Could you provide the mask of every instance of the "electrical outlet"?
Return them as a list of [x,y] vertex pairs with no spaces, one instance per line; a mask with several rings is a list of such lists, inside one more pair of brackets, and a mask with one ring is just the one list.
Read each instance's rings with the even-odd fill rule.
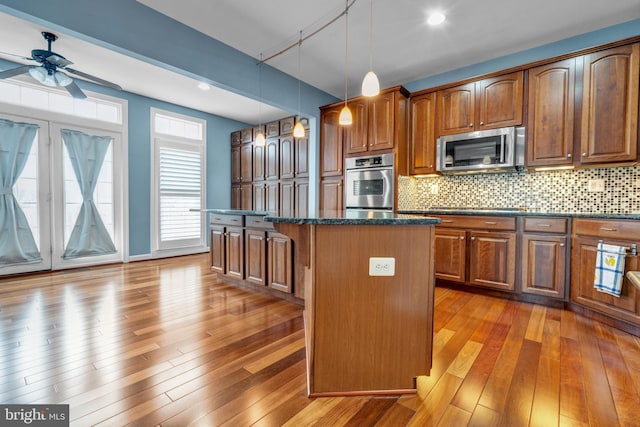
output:
[[640,188],[640,179],[636,179],[635,182],[635,188]]
[[588,192],[604,192],[604,180],[602,179],[593,179],[588,181],[588,189],[587,187]]
[[435,183],[433,184],[431,184],[430,191],[431,194],[433,195],[437,195],[439,192],[439,185]]
[[391,257],[369,257],[369,276],[395,276],[395,258]]

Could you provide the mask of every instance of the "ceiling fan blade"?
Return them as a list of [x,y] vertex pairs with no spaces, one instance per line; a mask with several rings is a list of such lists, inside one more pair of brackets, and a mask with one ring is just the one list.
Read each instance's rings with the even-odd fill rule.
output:
[[99,78],[77,70],[69,68],[64,68],[64,70],[68,72],[83,78],[90,80],[103,86],[111,88],[117,90],[122,90],[122,88],[118,85]]
[[34,61],[34,59],[30,57],[27,57],[10,53],[4,52],[0,52],[0,55],[5,56],[7,56],[19,59],[25,60]]
[[65,89],[70,93],[73,98],[79,99],[83,99],[87,98],[87,97],[83,91],[77,86],[75,82],[73,82],[66,86],[65,85]]
[[25,66],[22,66],[7,70],[0,72],[0,79],[4,79],[8,78],[22,74],[27,73],[32,66],[28,65],[23,65]]
[[72,62],[54,53],[48,56],[47,56],[46,60],[50,63],[55,65],[59,67],[65,67],[68,65],[74,64]]

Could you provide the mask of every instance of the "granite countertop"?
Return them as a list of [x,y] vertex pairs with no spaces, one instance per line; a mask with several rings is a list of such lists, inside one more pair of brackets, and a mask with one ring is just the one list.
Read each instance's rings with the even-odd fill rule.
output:
[[265,217],[265,221],[276,223],[307,224],[320,225],[435,225],[440,223],[440,219],[423,216],[418,216],[391,212],[375,211],[322,211],[317,214],[303,217],[293,217],[273,215],[269,215]]
[[270,211],[254,210],[230,209],[201,209],[197,210],[193,209],[190,211],[196,211],[217,214],[243,215],[248,215],[265,216],[274,213]]
[[478,215],[505,216],[519,216],[542,217],[561,217],[584,218],[617,219],[625,219],[640,220],[640,214],[614,214],[582,213],[558,212],[546,212],[534,210],[519,209],[481,208],[453,208],[436,207],[436,208],[413,210],[399,210],[398,214],[425,215],[440,215],[440,214],[477,216]]

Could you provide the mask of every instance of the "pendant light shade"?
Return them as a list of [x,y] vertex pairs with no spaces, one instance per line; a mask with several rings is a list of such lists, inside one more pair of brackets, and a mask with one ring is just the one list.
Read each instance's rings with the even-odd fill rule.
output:
[[342,125],[350,125],[353,123],[353,119],[351,111],[349,107],[348,107],[345,102],[345,105],[340,112],[339,119],[339,124]]
[[266,139],[264,133],[261,131],[256,135],[255,140],[255,145],[258,146],[265,146],[266,144]]
[[370,58],[370,70],[365,76],[362,83],[362,95],[369,97],[377,96],[380,91],[380,86],[378,78],[373,71],[373,0],[370,0],[370,50],[369,54]]
[[305,137],[305,131],[304,127],[300,121],[297,121],[294,127],[293,132],[293,136],[297,138],[301,138]]
[[375,96],[379,94],[380,90],[380,86],[379,81],[376,75],[373,71],[369,71],[365,76],[362,85],[362,95],[369,97]]

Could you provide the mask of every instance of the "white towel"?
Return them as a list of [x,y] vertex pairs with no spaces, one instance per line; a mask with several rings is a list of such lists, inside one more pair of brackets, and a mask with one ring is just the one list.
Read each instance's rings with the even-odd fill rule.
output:
[[596,290],[618,297],[620,297],[624,275],[626,248],[614,245],[609,245],[599,242],[597,248],[597,254],[595,272],[594,286]]

